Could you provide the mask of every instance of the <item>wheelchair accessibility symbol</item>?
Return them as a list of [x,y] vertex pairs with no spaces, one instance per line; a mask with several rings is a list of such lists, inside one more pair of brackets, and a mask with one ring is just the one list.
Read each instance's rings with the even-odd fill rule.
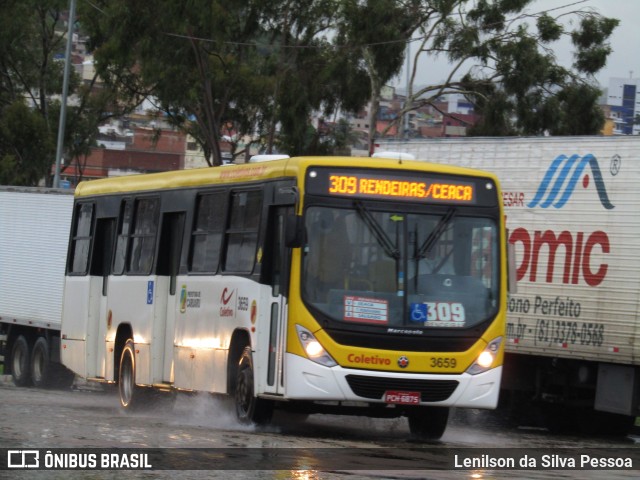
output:
[[428,310],[427,309],[427,304],[423,303],[411,303],[410,308],[410,320],[413,322],[419,323],[417,322],[423,323],[427,321]]

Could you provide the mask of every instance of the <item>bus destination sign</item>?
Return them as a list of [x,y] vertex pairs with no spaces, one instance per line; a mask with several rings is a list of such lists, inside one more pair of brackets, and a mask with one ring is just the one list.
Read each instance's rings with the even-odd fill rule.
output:
[[420,201],[432,203],[476,204],[476,186],[474,182],[450,178],[442,178],[421,176],[415,173],[410,174],[354,172],[339,172],[318,169],[310,171],[307,187],[310,193],[348,197]]

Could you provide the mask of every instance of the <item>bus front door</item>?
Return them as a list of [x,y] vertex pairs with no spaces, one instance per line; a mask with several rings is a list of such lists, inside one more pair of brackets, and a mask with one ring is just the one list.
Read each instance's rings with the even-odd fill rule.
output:
[[293,215],[293,207],[286,207],[276,207],[272,209],[270,222],[271,230],[270,241],[274,242],[269,247],[270,252],[268,265],[265,273],[268,277],[268,283],[272,286],[269,327],[268,336],[268,347],[266,351],[267,376],[264,392],[279,395],[284,393],[283,366],[284,350],[286,343],[287,304],[289,260],[289,250],[286,245],[285,238],[285,226],[287,218]]

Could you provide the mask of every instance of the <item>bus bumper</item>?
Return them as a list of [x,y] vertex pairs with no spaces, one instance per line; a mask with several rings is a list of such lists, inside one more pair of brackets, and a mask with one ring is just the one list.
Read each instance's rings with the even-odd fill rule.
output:
[[466,373],[449,375],[441,374],[421,374],[349,369],[338,366],[328,368],[297,355],[286,353],[285,398],[293,400],[330,401],[353,401],[375,403],[384,403],[384,394],[379,398],[368,398],[357,395],[350,386],[347,375],[355,375],[366,378],[372,382],[384,385],[387,380],[405,380],[431,382],[453,380],[459,383],[447,398],[439,401],[421,402],[425,405],[452,406],[474,408],[492,409],[497,406],[502,370],[501,366],[476,375],[470,375]]

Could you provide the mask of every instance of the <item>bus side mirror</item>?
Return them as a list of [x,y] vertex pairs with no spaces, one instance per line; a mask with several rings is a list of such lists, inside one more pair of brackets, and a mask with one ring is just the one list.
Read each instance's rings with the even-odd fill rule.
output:
[[292,248],[297,248],[302,246],[303,236],[303,230],[302,217],[297,215],[291,215],[286,218],[285,233],[285,243],[287,247]]
[[515,244],[507,242],[507,257],[508,265],[507,263],[508,281],[508,289],[509,293],[513,294],[517,293],[516,258]]

